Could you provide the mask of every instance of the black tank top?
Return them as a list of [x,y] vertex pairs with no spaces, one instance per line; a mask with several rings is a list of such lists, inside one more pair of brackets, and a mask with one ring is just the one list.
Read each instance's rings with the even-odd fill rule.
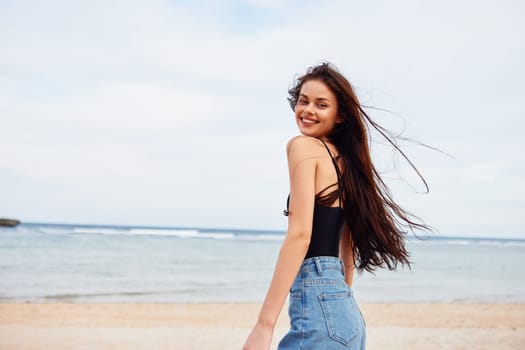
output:
[[[330,256],[339,257],[339,246],[344,220],[343,212],[341,206],[341,200],[342,188],[341,175],[336,160],[325,142],[321,140],[329,154],[336,171],[338,180],[337,183],[330,185],[318,193],[315,197],[312,232],[309,247],[305,259],[318,256]],[[322,194],[328,189],[337,185],[337,189],[325,195]],[[330,206],[336,199],[339,201],[339,207],[334,207]],[[289,199],[288,195],[287,206],[287,210],[284,211],[284,215],[288,216]]]

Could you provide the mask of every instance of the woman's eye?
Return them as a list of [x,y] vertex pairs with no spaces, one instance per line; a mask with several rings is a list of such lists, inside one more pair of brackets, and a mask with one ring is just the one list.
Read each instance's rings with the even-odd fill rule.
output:
[[304,105],[307,104],[307,101],[303,100],[299,100],[298,102],[300,105]]
[[321,108],[326,108],[329,106],[327,104],[321,103],[323,104],[319,104],[318,107]]

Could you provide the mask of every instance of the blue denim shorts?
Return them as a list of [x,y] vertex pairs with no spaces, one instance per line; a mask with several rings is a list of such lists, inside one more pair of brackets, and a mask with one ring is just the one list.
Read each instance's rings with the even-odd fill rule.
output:
[[304,260],[290,292],[289,314],[292,327],[279,343],[278,350],[328,350],[332,349],[363,350],[366,346],[365,323],[361,313],[354,299],[352,291],[344,281],[344,269],[341,260],[335,257],[314,257]]

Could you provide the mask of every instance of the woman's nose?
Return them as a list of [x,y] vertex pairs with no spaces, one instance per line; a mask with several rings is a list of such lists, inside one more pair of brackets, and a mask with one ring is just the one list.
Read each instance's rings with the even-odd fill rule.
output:
[[310,113],[308,114],[313,114],[314,112],[314,105],[311,103],[310,103],[305,106],[305,112]]

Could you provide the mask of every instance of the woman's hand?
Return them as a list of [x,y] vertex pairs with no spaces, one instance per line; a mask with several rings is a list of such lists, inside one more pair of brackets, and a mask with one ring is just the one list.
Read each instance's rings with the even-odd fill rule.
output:
[[257,324],[253,329],[247,339],[242,349],[245,350],[269,350],[271,344],[274,328]]

